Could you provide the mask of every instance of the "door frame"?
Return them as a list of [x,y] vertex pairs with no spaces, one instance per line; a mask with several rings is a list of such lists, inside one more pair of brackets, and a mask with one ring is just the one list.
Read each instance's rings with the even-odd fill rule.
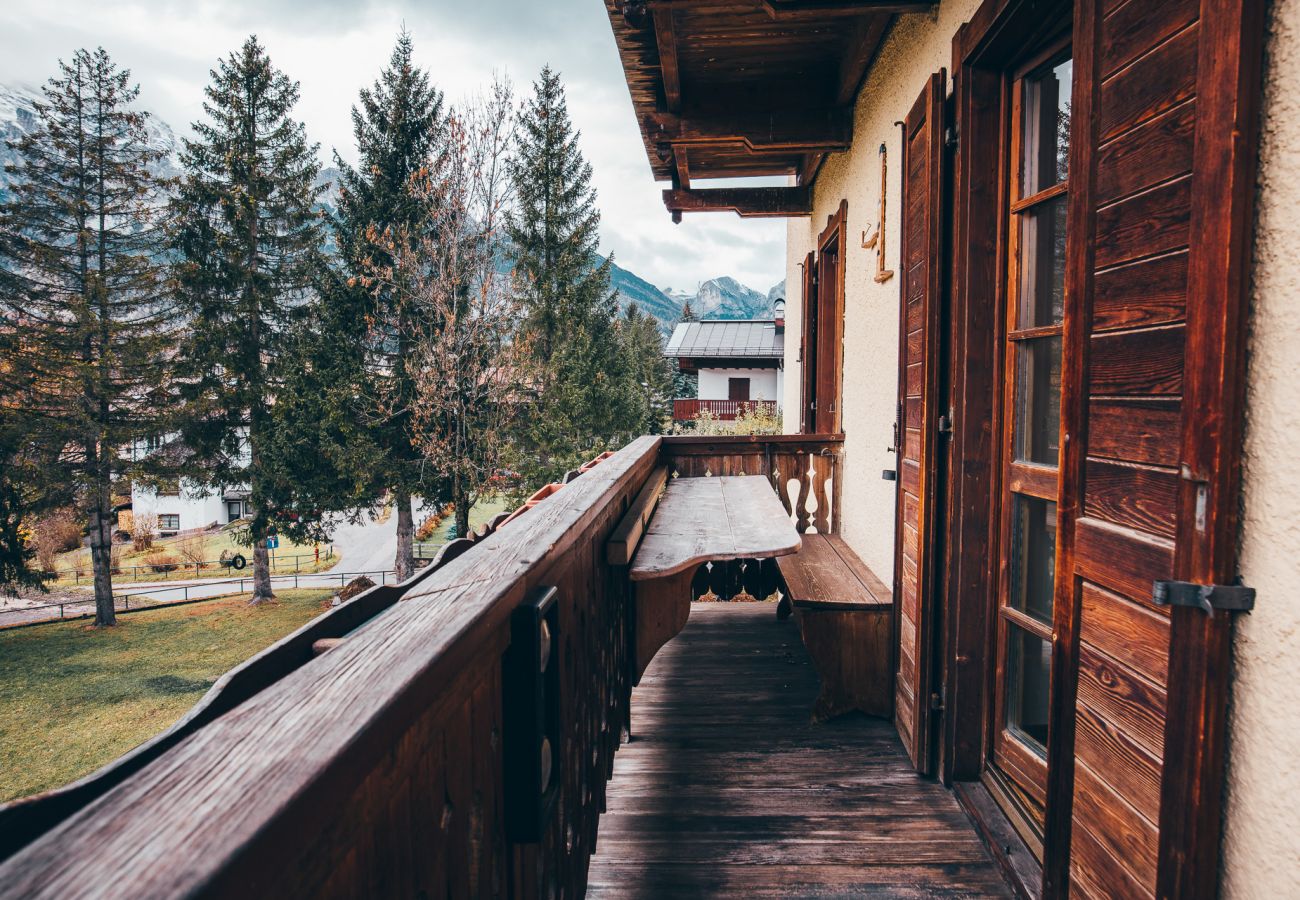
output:
[[[997,834],[996,850],[1013,847],[999,862],[1030,896],[1040,893],[1048,850],[1028,813],[1017,813],[1017,802],[991,769],[997,648],[996,602],[1002,552],[1002,470],[1004,419],[1004,360],[1007,299],[1010,167],[1006,164],[1011,147],[1012,74],[1027,61],[1026,47],[1044,47],[1071,27],[1073,0],[1057,0],[1047,5],[1030,0],[988,0],[953,39],[953,114],[960,137],[953,167],[949,309],[947,404],[954,411],[947,463],[944,515],[943,605],[940,675],[945,701],[940,727],[940,775],[945,784],[963,783],[958,795],[986,833]],[[1056,722],[1049,721],[1050,742],[1060,739]],[[1052,805],[1052,772],[1048,773],[1048,805]]]

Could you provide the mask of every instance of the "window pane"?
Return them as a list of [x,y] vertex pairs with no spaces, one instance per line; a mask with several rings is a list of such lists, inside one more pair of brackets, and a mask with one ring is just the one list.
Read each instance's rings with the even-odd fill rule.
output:
[[1020,461],[1056,466],[1059,458],[1061,336],[1051,336],[1014,342],[1016,347],[1015,458]]
[[1072,60],[1068,59],[1051,65],[1024,79],[1022,100],[1023,112],[1023,173],[1022,196],[1030,196],[1065,180],[1068,174],[1068,158],[1072,70]]
[[1038,754],[1045,757],[1046,751],[1051,654],[1051,643],[1008,623],[1007,649],[1005,725],[1007,729],[1027,744]]
[[1057,507],[1055,502],[1020,494],[1013,494],[1010,572],[1010,590],[1009,605],[1048,624],[1052,622],[1054,586],[1054,574]]
[[1059,324],[1063,320],[1066,249],[1066,229],[1067,197],[1062,195],[1020,213],[1020,280],[1018,328],[1028,328]]

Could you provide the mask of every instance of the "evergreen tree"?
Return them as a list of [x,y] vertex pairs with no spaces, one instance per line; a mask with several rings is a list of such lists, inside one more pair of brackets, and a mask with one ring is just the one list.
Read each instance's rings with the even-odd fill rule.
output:
[[269,502],[277,493],[263,454],[274,433],[273,407],[292,362],[294,323],[312,313],[323,235],[320,218],[313,209],[319,165],[316,146],[307,143],[304,126],[290,115],[299,97],[298,85],[276,69],[254,35],[212,71],[203,121],[194,124],[197,140],[186,140],[182,159],[185,171],[176,205],[176,248],[181,257],[174,275],[179,298],[189,317],[181,353],[182,432],[191,474],[213,486],[248,484],[253,510],[249,531],[254,560],[254,604],[273,598],[266,540],[278,511]]
[[[79,50],[44,87],[45,100],[34,105],[40,125],[13,145],[21,162],[9,169],[16,177],[10,200],[0,208],[0,266],[6,284],[0,292],[0,331],[8,335],[7,360],[0,372],[0,394],[22,400],[15,405],[31,444],[45,447],[49,481],[68,485],[88,521],[98,626],[114,625],[111,576],[112,482],[131,468],[130,450],[136,440],[158,430],[164,405],[159,395],[171,333],[171,309],[164,295],[161,261],[164,187],[150,171],[162,154],[149,147],[145,114],[129,108],[139,92],[102,48],[95,51]],[[14,516],[18,495],[9,491],[6,518]],[[15,564],[24,566],[20,546]],[[20,457],[10,452],[7,467]]]
[[431,205],[437,194],[422,187],[430,179],[437,180],[445,162],[443,98],[425,71],[413,65],[411,36],[402,31],[386,68],[371,88],[360,91],[360,105],[351,112],[359,159],[356,169],[337,159],[341,183],[336,229],[346,280],[329,298],[340,347],[351,347],[352,356],[339,358],[338,366],[352,361],[351,371],[335,373],[335,387],[356,390],[362,402],[347,405],[362,414],[361,428],[352,430],[357,439],[339,441],[353,462],[371,471],[358,473],[353,483],[391,492],[397,512],[397,546],[395,569],[399,580],[414,572],[412,496],[418,493],[432,499],[440,487],[427,473],[411,420],[416,377],[412,336],[417,328],[438,323],[414,323],[411,318],[415,309],[402,293],[374,274],[395,269],[395,256],[416,247],[433,217]]
[[627,306],[621,328],[626,359],[624,369],[631,381],[630,390],[638,401],[639,421],[636,430],[646,433],[660,433],[663,429],[674,392],[673,364],[664,356],[664,344],[657,321],[650,315],[642,313],[637,303],[633,302]]
[[[673,383],[672,394],[674,398],[689,399],[697,397],[698,393],[698,374],[694,372],[683,372],[675,360],[670,363],[670,370]],[[678,324],[697,321],[699,320],[687,299],[682,308]]]
[[537,400],[530,412],[522,441],[520,469],[530,484],[555,479],[587,457],[631,436],[640,421],[639,403],[619,368],[623,360],[617,324],[617,297],[610,287],[611,260],[598,260],[599,217],[589,164],[583,158],[569,115],[560,76],[547,66],[534,86],[534,95],[521,111],[519,147],[511,171],[518,203],[507,228],[513,249],[516,279],[525,311],[524,329],[537,365]]

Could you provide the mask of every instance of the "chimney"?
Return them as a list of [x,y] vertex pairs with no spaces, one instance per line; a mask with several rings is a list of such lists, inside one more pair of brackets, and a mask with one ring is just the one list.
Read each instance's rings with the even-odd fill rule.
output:
[[775,327],[777,331],[783,331],[785,326],[785,302],[784,298],[778,298],[775,302],[773,308],[773,312],[775,323]]

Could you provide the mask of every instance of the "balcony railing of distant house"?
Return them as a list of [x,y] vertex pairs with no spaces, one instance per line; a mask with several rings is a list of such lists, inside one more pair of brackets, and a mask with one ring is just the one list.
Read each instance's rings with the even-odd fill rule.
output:
[[[91,895],[106,889],[118,896],[244,895],[263,896],[582,896],[614,756],[629,722],[635,616],[627,568],[606,561],[606,542],[660,467],[677,477],[741,474],[767,476],[800,531],[830,531],[838,511],[840,436],[802,436],[642,437],[578,476],[503,527],[448,545],[436,560],[400,585],[379,586],[356,596],[228,674],[177,727],[75,785],[0,808],[0,896]],[[700,588],[758,594],[762,567],[734,571],[712,565]]]
[[674,400],[673,421],[690,421],[695,419],[703,412],[707,412],[715,419],[729,421],[734,420],[742,413],[742,408],[752,414],[759,413],[770,416],[775,416],[777,409],[776,402],[772,400],[709,400],[687,398]]

